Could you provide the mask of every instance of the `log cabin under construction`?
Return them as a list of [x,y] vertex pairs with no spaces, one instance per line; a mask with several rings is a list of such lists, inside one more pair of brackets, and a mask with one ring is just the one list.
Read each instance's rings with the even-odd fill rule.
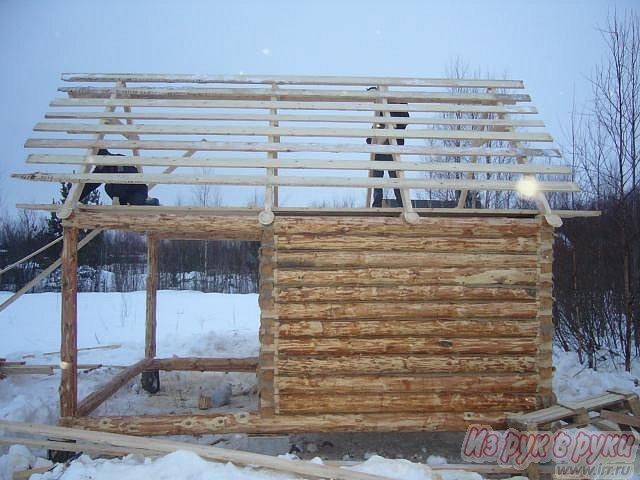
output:
[[[130,74],[64,74],[66,97],[54,99],[44,121],[34,127],[45,135],[27,140],[26,147],[48,151],[29,155],[28,164],[55,165],[55,171],[13,174],[25,180],[74,183],[64,205],[21,204],[22,208],[55,211],[63,221],[60,419],[64,425],[128,434],[279,433],[345,431],[399,431],[464,430],[474,422],[503,428],[510,413],[526,412],[552,404],[552,233],[565,217],[595,213],[552,209],[545,194],[561,195],[579,190],[543,127],[521,81],[373,77],[233,76]],[[260,242],[260,352],[258,358],[156,358],[156,298],[159,250],[163,239],[249,240]],[[79,400],[77,394],[77,251],[106,228],[139,232],[149,236],[145,359],[125,369],[97,391]],[[170,415],[92,416],[99,405],[135,376],[170,370],[256,372],[260,397],[255,411]],[[85,183],[215,185],[263,188],[265,201],[258,207],[89,206],[78,202]],[[360,208],[309,208],[299,196],[280,206],[278,191],[289,187],[316,189],[347,188],[366,193],[366,203]],[[420,208],[411,199],[411,192],[457,192],[452,207]],[[402,208],[370,208],[371,189],[396,188],[401,191]],[[497,208],[495,191],[504,196],[507,207],[515,204],[523,187],[529,189],[530,208]],[[135,165],[140,173],[94,173],[96,165]],[[380,167],[398,172],[397,179],[372,176]],[[477,192],[492,192],[490,205],[476,205]],[[119,157],[96,155],[103,148],[127,154]],[[210,168],[202,173],[172,173],[177,169]],[[94,230],[79,242],[78,229]],[[390,155],[390,162],[375,161],[379,154]],[[408,111],[409,117],[391,115]]]

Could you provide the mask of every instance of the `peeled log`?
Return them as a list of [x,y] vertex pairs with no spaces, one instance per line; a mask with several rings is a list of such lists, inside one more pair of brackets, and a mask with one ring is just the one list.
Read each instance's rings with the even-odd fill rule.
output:
[[419,285],[520,285],[535,286],[537,279],[537,269],[443,268],[353,268],[355,269],[325,270],[278,269],[275,272],[276,285],[280,287],[287,286],[328,286],[353,285],[357,286],[374,285],[383,285],[396,286],[400,284]]
[[538,348],[535,339],[529,338],[424,338],[402,338],[376,338],[372,339],[354,338],[316,338],[293,339],[281,338],[278,342],[278,352],[281,357],[300,355],[327,354],[345,355],[354,354],[404,354],[408,353],[437,355],[446,354],[535,354]]
[[231,216],[188,213],[190,214],[160,213],[146,212],[137,214],[124,211],[104,213],[84,211],[77,211],[62,223],[66,226],[71,226],[81,228],[92,228],[128,230],[139,232],[151,232],[164,233],[163,238],[168,238],[172,236],[167,232],[175,232],[177,237],[186,238],[190,232],[199,237],[205,236],[211,240],[218,240],[222,239],[256,241],[261,239],[262,229],[255,217],[241,216]]
[[535,318],[537,314],[537,304],[533,302],[498,302],[476,303],[436,303],[428,302],[404,303],[362,302],[360,303],[337,303],[321,304],[317,303],[301,304],[286,303],[278,305],[278,314],[280,319],[315,319],[340,320],[354,318],[391,319],[396,318],[458,317],[513,318]]
[[494,428],[506,428],[506,410],[493,410],[482,412],[433,412],[416,415],[407,413],[401,415],[393,413],[326,415],[281,415],[265,418],[256,413],[209,413],[205,415],[158,415],[64,418],[60,421],[64,425],[93,430],[134,435],[195,435],[219,433],[254,433],[258,434],[283,433],[360,431],[366,432],[413,431],[465,431],[470,424],[480,424],[490,425]]
[[330,321],[306,320],[279,322],[279,338],[294,337],[354,337],[415,336],[445,336],[474,338],[497,337],[530,337],[534,342],[539,330],[539,324],[538,320],[445,319],[399,320],[395,319],[390,321],[368,320]]
[[386,252],[364,251],[360,252],[348,251],[306,251],[302,252],[292,251],[278,251],[275,256],[277,267],[284,268],[317,267],[323,268],[332,267],[386,267],[390,266],[399,267],[466,267],[521,268],[537,268],[537,255],[498,253],[438,253],[419,251],[404,251]]
[[344,376],[324,376],[318,375],[309,377],[291,376],[279,376],[277,382],[279,392],[284,394],[299,393],[314,395],[319,393],[350,394],[390,392],[398,392],[413,393],[446,391],[457,392],[504,392],[535,393],[537,388],[537,376],[529,374],[478,374],[468,375],[460,374],[458,375],[418,375],[410,376],[406,375],[394,376],[368,375]]
[[274,223],[274,232],[279,235],[306,234],[372,235],[383,235],[417,237],[437,235],[444,236],[477,237],[536,236],[540,225],[535,219],[491,218],[422,217],[417,225],[409,225],[398,218],[372,217],[362,218],[308,217],[278,217]]
[[536,372],[536,357],[519,355],[484,356],[462,355],[441,355],[437,356],[419,355],[387,355],[383,356],[361,355],[319,358],[314,356],[281,358],[277,358],[278,374],[283,375],[323,375],[329,372],[333,374],[398,374],[419,373],[423,374],[444,373],[450,374],[457,373],[513,373]]
[[450,286],[416,285],[399,285],[395,286],[330,286],[308,287],[301,286],[289,288],[285,287],[275,288],[274,293],[279,302],[316,302],[349,301],[378,301],[463,300],[536,300],[535,288],[511,288],[498,286],[494,287]]
[[361,251],[366,250],[390,252],[391,251],[399,251],[454,252],[467,253],[471,252],[486,253],[518,253],[535,254],[537,250],[536,238],[528,237],[471,239],[456,237],[427,237],[409,238],[403,237],[389,238],[370,236],[292,235],[290,236],[276,236],[279,250],[310,250],[314,251],[331,250]]
[[284,414],[317,413],[365,413],[388,412],[424,412],[445,410],[450,411],[487,411],[499,405],[502,408],[517,410],[527,410],[534,409],[536,404],[534,395],[498,393],[471,393],[437,392],[439,393],[407,394],[386,393],[370,394],[359,394],[357,399],[350,395],[290,395],[282,394],[278,396],[280,412]]

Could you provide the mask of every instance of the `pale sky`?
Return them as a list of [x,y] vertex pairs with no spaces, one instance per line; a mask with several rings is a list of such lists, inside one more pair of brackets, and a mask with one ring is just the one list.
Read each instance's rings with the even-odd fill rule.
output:
[[22,147],[34,124],[42,119],[50,101],[56,94],[61,72],[146,72],[151,73],[348,75],[442,77],[449,62],[458,57],[472,69],[523,80],[551,133],[562,143],[562,129],[567,126],[574,93],[578,105],[590,98],[588,76],[605,51],[597,26],[604,24],[608,12],[639,8],[638,0],[526,1],[510,0],[366,1],[338,0],[305,1],[295,0],[172,1],[96,0],[0,0],[0,141],[0,188],[6,209],[19,202],[50,202],[58,186],[9,179],[10,173],[34,170],[23,162],[29,152]]

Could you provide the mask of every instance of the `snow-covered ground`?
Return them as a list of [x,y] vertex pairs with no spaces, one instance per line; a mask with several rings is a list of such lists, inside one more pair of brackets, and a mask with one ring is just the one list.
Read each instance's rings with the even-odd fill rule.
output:
[[[207,356],[234,357],[255,356],[258,352],[259,309],[256,294],[207,294],[190,291],[159,291],[158,296],[158,356]],[[79,396],[83,397],[119,371],[117,365],[129,365],[143,357],[145,292],[127,293],[80,293],[78,299],[78,346],[82,348],[118,344],[119,348],[83,351],[79,352],[79,363],[109,365],[113,367],[79,373]],[[294,478],[289,476],[203,461],[192,453],[177,452],[155,460],[132,456],[116,460],[91,459],[84,455],[63,472],[56,470],[36,478],[59,479],[167,478],[257,480]],[[162,376],[163,388],[159,395],[150,396],[142,394],[136,381],[132,381],[98,409],[97,414],[133,414],[163,412],[190,411],[195,408],[200,388],[214,388],[226,382],[231,385],[233,393],[230,409],[255,404],[255,375],[235,373],[227,374],[172,372]],[[24,360],[30,364],[58,364],[60,340],[60,295],[56,293],[28,294],[0,314],[3,334],[0,338],[0,356],[12,361]],[[58,373],[50,376],[12,376],[0,381],[0,419],[48,423],[56,421],[59,377]],[[554,388],[561,401],[600,393],[612,387],[640,391],[635,385],[640,375],[640,361],[631,374],[607,366],[596,372],[579,365],[575,354],[558,351],[554,352],[555,373]],[[374,456],[359,466],[358,470],[404,480],[426,480],[439,478],[427,465]],[[15,447],[0,459],[0,479],[36,461],[25,448]],[[443,480],[482,479],[476,474],[437,471]],[[0,291],[0,303],[11,294]]]

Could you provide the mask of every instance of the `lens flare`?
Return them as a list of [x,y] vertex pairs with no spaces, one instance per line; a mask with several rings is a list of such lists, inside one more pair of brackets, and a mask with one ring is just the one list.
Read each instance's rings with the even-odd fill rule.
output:
[[537,181],[533,178],[528,177],[524,177],[518,181],[516,187],[518,192],[522,195],[527,197],[531,197],[535,195],[538,191],[538,185]]

